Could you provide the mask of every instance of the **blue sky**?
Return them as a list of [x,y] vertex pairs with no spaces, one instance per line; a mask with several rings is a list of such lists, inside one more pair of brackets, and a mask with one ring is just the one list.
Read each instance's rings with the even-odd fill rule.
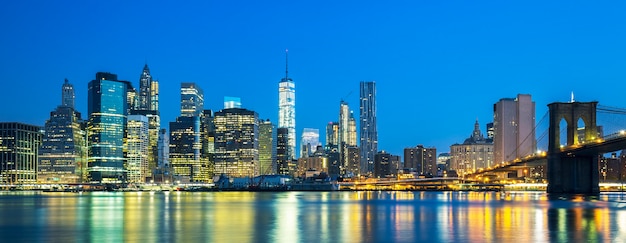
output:
[[87,84],[98,71],[112,72],[137,86],[142,67],[147,62],[154,78],[159,79],[162,123],[165,127],[179,115],[180,82],[197,82],[205,91],[205,109],[221,110],[224,96],[240,97],[244,107],[258,112],[261,117],[277,121],[278,83],[284,74],[284,50],[289,49],[289,73],[296,83],[297,132],[299,137],[303,128],[318,128],[323,142],[325,123],[338,120],[339,100],[346,99],[358,118],[359,80],[377,81],[379,148],[401,155],[403,148],[421,144],[447,152],[450,144],[462,142],[472,132],[474,120],[478,119],[482,126],[492,120],[493,104],[501,98],[514,97],[519,93],[531,94],[537,105],[537,121],[546,113],[548,103],[568,100],[573,90],[578,101],[596,100],[605,105],[625,108],[626,76],[626,7],[624,2],[552,1],[479,1],[192,1],[188,2],[148,1],[5,1],[0,4],[0,105],[0,121],[19,121],[43,126],[50,113],[60,102],[60,89],[65,77],[76,87],[77,109],[86,114]]

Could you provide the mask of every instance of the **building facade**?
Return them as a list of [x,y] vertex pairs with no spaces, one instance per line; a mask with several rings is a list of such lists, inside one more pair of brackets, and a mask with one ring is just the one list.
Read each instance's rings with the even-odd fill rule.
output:
[[153,168],[149,167],[150,146],[149,133],[149,119],[147,116],[139,115],[129,115],[128,118],[126,144],[125,148],[126,154],[126,158],[127,182],[132,183],[141,183],[146,182],[146,179],[151,177]]
[[411,148],[404,148],[404,164],[403,169],[418,173],[419,175],[432,176],[437,176],[438,167],[437,166],[437,153],[436,148],[427,148],[422,145],[418,145]]
[[384,150],[379,152],[375,156],[375,160],[374,171],[373,176],[381,178],[396,177],[400,166],[400,160],[399,156],[390,154]]
[[508,98],[500,99],[494,106],[494,120],[493,124],[494,142],[494,159],[495,163],[500,163],[509,161],[535,153],[537,145],[535,133],[535,103],[528,94],[518,94],[516,98]]
[[373,172],[374,157],[378,150],[378,135],[377,130],[376,107],[376,85],[374,81],[362,81],[360,84],[360,133],[361,165],[361,174],[367,174]]
[[224,174],[230,177],[253,177],[259,175],[259,133],[258,114],[250,110],[239,108],[232,108],[230,109],[224,109],[215,113],[215,118],[214,122],[215,128],[215,153],[214,158],[215,162],[215,174],[218,175]]
[[125,181],[126,173],[124,166],[125,162],[124,151],[124,143],[129,103],[128,102],[128,90],[132,89],[130,83],[118,80],[117,75],[103,72],[98,72],[95,79],[88,83],[88,110],[89,118],[87,127],[88,147],[88,168],[89,180],[93,182],[110,183],[120,183]]
[[14,122],[0,122],[0,183],[5,184],[35,184],[37,181],[38,151],[41,145],[42,137],[38,126]]
[[450,170],[454,170],[459,176],[463,176],[464,174],[471,173],[478,169],[490,167],[494,164],[494,145],[486,140],[481,132],[478,121],[476,121],[473,132],[470,137],[461,144],[455,144],[450,146]]
[[275,125],[269,120],[260,120],[259,123],[259,170],[260,174],[264,175],[271,174],[276,174],[276,131]]
[[290,169],[289,171],[291,161],[291,157],[289,155],[289,129],[284,127],[277,129],[276,144],[276,154],[277,174],[282,175],[287,175],[291,174]]

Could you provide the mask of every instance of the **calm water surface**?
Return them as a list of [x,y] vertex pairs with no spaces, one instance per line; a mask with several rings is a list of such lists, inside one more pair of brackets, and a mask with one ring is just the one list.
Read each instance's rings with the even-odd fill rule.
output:
[[600,200],[548,200],[545,193],[445,192],[181,192],[102,192],[80,193],[0,192],[0,241],[5,242],[513,242],[626,242],[626,200],[626,196],[621,194],[601,194]]

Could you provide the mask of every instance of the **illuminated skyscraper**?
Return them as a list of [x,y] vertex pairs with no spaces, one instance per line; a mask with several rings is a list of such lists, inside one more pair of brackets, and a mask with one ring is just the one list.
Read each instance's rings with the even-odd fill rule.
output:
[[128,113],[127,91],[132,88],[128,82],[117,80],[117,75],[109,73],[98,72],[95,79],[88,83],[88,111],[89,117],[87,130],[88,136],[88,170],[90,181],[97,182],[110,182],[114,183],[123,182],[125,178],[124,161],[124,140],[126,128],[126,122]]
[[340,103],[339,121],[339,125],[338,129],[339,133],[338,137],[339,141],[338,152],[340,153],[341,169],[341,173],[343,174],[347,173],[348,168],[351,168],[349,160],[348,161],[349,156],[347,148],[350,147],[356,147],[356,122],[352,113],[349,108],[348,103],[342,100]]
[[126,155],[127,159],[125,167],[127,171],[127,181],[133,183],[142,183],[146,181],[146,178],[151,176],[151,168],[149,166],[149,148],[150,150],[149,141],[149,121],[147,116],[141,115],[129,115],[128,118],[126,145]]
[[0,122],[0,183],[5,184],[35,184],[37,179],[37,171],[38,151],[41,144],[41,134],[38,126],[31,125],[13,122]]
[[152,110],[152,90],[151,92],[152,84],[152,77],[149,69],[146,63],[140,76],[139,86],[138,110]]
[[131,111],[131,114],[142,115],[147,117],[149,126],[148,131],[149,134],[148,139],[149,141],[147,154],[148,164],[148,169],[147,167],[148,174],[143,175],[141,176],[150,177],[153,169],[157,168],[159,157],[158,148],[159,132],[161,128],[160,125],[159,100],[159,88],[158,81],[153,79],[147,64],[143,68],[139,81],[139,89],[136,108],[135,110]]
[[535,121],[535,104],[530,95],[526,94],[518,94],[516,98],[503,98],[494,105],[494,120],[493,124],[494,134],[494,163],[501,163],[533,154],[536,150],[536,138],[534,133]]
[[74,90],[72,85],[65,78],[65,82],[62,87],[62,98],[61,105],[50,113],[50,118],[45,123],[42,145],[39,151],[38,180],[43,183],[81,183],[86,171],[86,145],[84,128],[80,113],[74,110]]
[[339,143],[339,123],[337,122],[329,122],[326,127],[326,142],[327,150],[329,150],[333,147],[336,147]]
[[360,84],[360,134],[361,164],[361,174],[373,173],[374,157],[378,150],[377,122],[376,115],[376,86],[374,81],[362,81]]
[[276,154],[277,174],[284,175],[289,175],[290,173],[289,166],[290,168],[291,159],[289,156],[289,146],[288,142],[289,138],[289,128],[277,128],[276,150]]
[[199,116],[202,114],[204,105],[204,98],[202,89],[198,85],[194,83],[181,83],[181,116]]
[[157,166],[160,167],[164,168],[165,167],[169,167],[169,143],[170,139],[169,134],[168,134],[166,129],[160,129],[158,137],[158,141],[157,145],[158,149],[158,162]]
[[259,158],[260,174],[275,174],[276,168],[276,145],[275,141],[276,135],[276,130],[275,126],[271,121],[267,120],[259,120]]
[[190,181],[207,181],[209,176],[206,172],[206,165],[201,158],[202,142],[202,122],[204,99],[202,89],[194,83],[181,83],[181,116],[177,118],[175,122],[170,122],[170,138],[169,161],[175,175],[188,177]]
[[258,116],[256,112],[240,108],[233,108],[229,109],[224,109],[215,113],[214,123],[215,127],[215,153],[214,158],[215,164],[214,173],[217,175],[224,174],[230,177],[253,177],[259,175],[259,131]]
[[[286,72],[285,76],[279,83],[279,115],[278,128],[288,128],[288,154],[290,159],[296,159],[296,133],[295,126],[296,128],[295,111],[295,85],[294,80],[288,77],[288,62],[286,62]],[[288,53],[286,50],[286,60],[288,60]]]

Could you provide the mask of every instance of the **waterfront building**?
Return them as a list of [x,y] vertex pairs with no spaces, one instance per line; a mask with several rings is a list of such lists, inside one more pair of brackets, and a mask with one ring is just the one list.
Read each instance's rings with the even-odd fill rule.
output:
[[42,137],[38,126],[14,122],[0,122],[0,184],[33,184],[37,182],[37,175],[38,151],[42,142]]
[[322,173],[328,173],[328,168],[327,166],[328,162],[328,158],[322,153],[315,153],[309,157],[305,157],[298,159],[297,170],[296,176],[305,178],[311,176],[307,176],[307,174],[319,175]]
[[495,163],[500,163],[527,156],[536,152],[537,143],[535,136],[535,103],[528,94],[518,94],[516,98],[503,98],[494,105],[494,119],[493,123],[494,137],[494,159]]
[[276,137],[276,129],[274,124],[269,120],[260,120],[259,123],[259,171],[261,175],[268,174],[275,174],[276,168],[276,154],[277,156],[275,139]]
[[215,138],[214,173],[217,175],[226,175],[229,177],[253,177],[259,175],[259,131],[258,114],[250,110],[239,108],[233,108],[229,109],[224,109],[215,113],[214,123],[215,127]]
[[93,182],[108,183],[120,183],[125,181],[126,172],[124,168],[125,159],[124,154],[124,143],[128,110],[128,91],[133,89],[128,81],[118,81],[117,75],[104,72],[98,72],[95,79],[88,83],[88,109],[89,119],[87,124],[88,148],[88,168],[89,180]]
[[84,123],[81,118],[81,114],[74,109],[75,100],[74,89],[66,78],[62,88],[62,94],[61,105],[57,106],[55,110],[50,113],[50,117],[46,122],[43,131],[42,145],[39,150],[38,163],[38,181],[44,183],[77,183],[81,182],[85,179],[87,166],[86,135],[84,128]]
[[277,130],[276,149],[276,155],[277,173],[281,175],[290,175],[289,167],[290,162],[291,164],[291,159],[289,155],[289,129],[284,127],[280,128],[280,126]]
[[150,168],[149,163],[150,148],[149,133],[149,120],[147,116],[141,115],[128,115],[126,146],[125,152],[126,156],[126,163],[125,167],[127,172],[127,182],[134,183],[141,183],[146,182],[146,178],[151,177],[152,173],[151,172],[153,168]]
[[437,168],[437,163],[436,148],[427,148],[422,145],[418,145],[411,148],[404,148],[404,170],[409,170],[409,171],[418,173],[419,175],[432,176],[437,176],[438,166]]
[[400,168],[400,160],[399,156],[390,154],[384,150],[379,152],[375,156],[374,171],[373,176],[380,178],[387,178],[391,177],[395,178]]
[[206,178],[202,178],[201,173],[202,164],[201,157],[200,122],[200,117],[196,116],[182,116],[177,118],[175,122],[170,122],[169,127],[170,134],[169,145],[169,160],[170,166],[174,175],[188,178],[189,181],[201,181]]
[[377,129],[376,106],[376,86],[374,81],[360,81],[360,88],[360,145],[361,153],[360,157],[361,161],[361,174],[367,174],[373,172],[374,157],[378,149],[378,136]]
[[494,123],[492,122],[486,124],[487,138],[486,137],[487,142],[493,143],[494,137]]
[[285,77],[280,80],[279,85],[279,115],[278,128],[287,128],[288,130],[287,135],[288,133],[288,150],[287,152],[290,159],[291,160],[296,158],[296,133],[295,126],[296,128],[295,109],[295,83],[292,79],[288,77],[288,53],[286,50],[286,64]]
[[624,157],[626,157],[626,154],[622,154],[618,157],[616,153],[611,153],[611,156],[607,157],[603,156],[600,158],[599,165],[599,173],[600,171],[599,180],[602,182],[621,182],[625,176],[626,168],[624,162]]
[[460,177],[464,174],[473,172],[476,170],[489,167],[493,165],[494,148],[494,144],[487,142],[480,129],[478,121],[476,120],[472,134],[461,144],[455,144],[450,146],[450,170],[454,170]]
[[301,148],[300,157],[301,157],[305,158],[310,156],[314,153],[315,153],[317,148],[320,144],[319,139],[319,129],[308,128],[304,128],[302,133],[301,142]]

